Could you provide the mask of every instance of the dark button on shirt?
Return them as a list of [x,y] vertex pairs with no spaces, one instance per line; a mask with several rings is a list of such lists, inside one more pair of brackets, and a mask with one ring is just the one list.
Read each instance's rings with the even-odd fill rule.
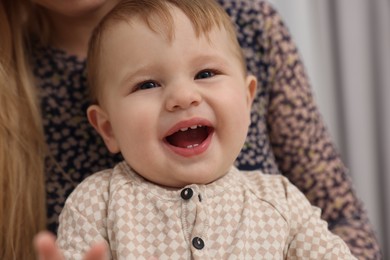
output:
[[193,190],[190,188],[186,188],[181,191],[181,195],[182,199],[187,200],[191,199],[191,198],[193,195]]
[[192,245],[197,249],[199,250],[203,249],[205,245],[203,240],[202,239],[198,237],[194,237],[192,241]]

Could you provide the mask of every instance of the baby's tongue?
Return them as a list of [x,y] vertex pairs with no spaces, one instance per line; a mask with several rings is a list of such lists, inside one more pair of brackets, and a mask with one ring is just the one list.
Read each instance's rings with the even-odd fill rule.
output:
[[199,127],[195,129],[190,129],[190,128],[186,131],[179,131],[171,135],[166,138],[169,143],[174,146],[185,148],[195,145],[199,145],[200,144],[206,139],[208,135],[207,128],[205,127]]

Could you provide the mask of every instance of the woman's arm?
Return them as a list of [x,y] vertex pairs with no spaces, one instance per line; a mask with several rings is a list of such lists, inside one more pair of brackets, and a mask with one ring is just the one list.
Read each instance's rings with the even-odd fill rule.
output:
[[327,131],[312,94],[311,86],[295,44],[292,40],[289,32],[278,13],[265,1],[258,0],[248,1],[243,0],[227,1],[218,1],[224,6],[237,25],[239,40],[247,58],[249,71],[258,77],[260,83],[252,112],[252,124],[239,166],[249,169],[256,167],[265,172],[274,173],[277,169],[302,191],[311,202],[322,209],[322,216],[329,224],[329,228],[347,243],[354,255],[362,259],[373,258],[380,258],[380,250],[371,225],[362,204],[357,198],[349,175]]
[[267,18],[274,29],[265,31],[265,33],[270,32],[269,38],[272,43],[269,50],[270,60],[275,72],[271,81],[269,106],[267,116],[267,122],[270,135],[271,145],[280,171],[303,192],[312,203],[322,209],[322,216],[329,224],[329,228],[343,239],[349,246],[353,254],[363,259],[380,257],[380,250],[371,225],[362,204],[358,199],[354,191],[351,179],[327,131],[312,94],[310,83],[296,47],[278,14],[270,12]]

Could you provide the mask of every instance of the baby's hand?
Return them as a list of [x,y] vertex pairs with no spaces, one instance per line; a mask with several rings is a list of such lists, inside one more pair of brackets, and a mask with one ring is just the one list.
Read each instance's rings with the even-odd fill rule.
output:
[[[55,236],[49,232],[43,231],[38,234],[34,239],[34,246],[37,253],[38,259],[43,260],[65,260],[60,250],[57,246],[55,242]],[[103,242],[95,245],[91,247],[91,248],[86,254],[83,259],[86,260],[108,260],[107,245]]]

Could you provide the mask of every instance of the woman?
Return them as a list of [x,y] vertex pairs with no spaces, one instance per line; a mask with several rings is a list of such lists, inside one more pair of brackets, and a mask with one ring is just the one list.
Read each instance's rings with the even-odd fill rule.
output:
[[[93,172],[110,167],[121,158],[110,155],[97,134],[88,124],[85,113],[88,102],[85,84],[85,57],[90,33],[99,20],[116,4],[117,0],[74,1],[46,0],[6,0],[1,2],[0,24],[2,35],[0,39],[1,62],[0,145],[1,185],[0,209],[1,215],[0,246],[3,250],[0,255],[1,259],[33,259],[32,238],[38,231],[46,228],[55,233],[58,215],[67,196],[79,182]],[[267,2],[260,0],[247,1],[243,0],[227,1],[219,0],[237,25],[239,39],[248,62],[248,70],[259,78],[260,86],[252,111],[252,122],[246,144],[235,165],[242,169],[259,169],[266,173],[274,174],[281,173],[302,190],[312,203],[322,208],[323,218],[329,222],[330,229],[344,239],[355,255],[362,259],[380,257],[380,250],[363,207],[356,197],[345,168],[325,128],[313,99],[307,77],[295,46],[279,15]],[[41,256],[58,253],[53,246],[53,237],[44,234],[36,239]],[[105,249],[98,246],[97,251]]]

